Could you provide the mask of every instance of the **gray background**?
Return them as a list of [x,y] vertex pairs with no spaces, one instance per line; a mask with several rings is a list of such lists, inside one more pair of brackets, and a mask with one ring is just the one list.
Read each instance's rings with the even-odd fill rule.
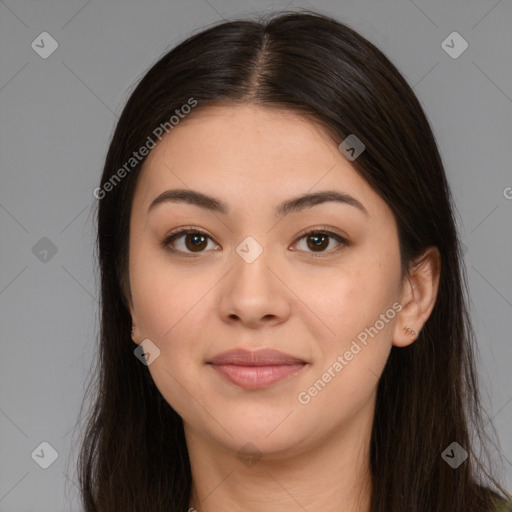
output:
[[[465,256],[472,298],[473,317],[481,358],[479,370],[486,407],[496,426],[503,456],[507,488],[512,490],[512,342],[512,278],[511,274],[512,166],[512,6],[510,0],[492,1],[401,0],[290,2],[207,0],[175,1],[50,1],[0,0],[0,264],[0,324],[1,328],[0,387],[0,511],[78,511],[75,460],[78,449],[73,432],[95,348],[99,282],[94,260],[93,189],[98,186],[103,162],[114,125],[134,83],[162,54],[196,30],[217,21],[285,8],[305,7],[323,12],[349,24],[377,45],[397,65],[416,92],[434,128],[456,203],[459,227],[467,250]],[[451,58],[440,44],[455,30],[470,44],[458,58]],[[44,60],[30,45],[45,30],[59,43],[56,51]],[[31,456],[36,447],[42,461],[50,453],[37,447],[46,441],[60,454],[51,466],[43,470]]]

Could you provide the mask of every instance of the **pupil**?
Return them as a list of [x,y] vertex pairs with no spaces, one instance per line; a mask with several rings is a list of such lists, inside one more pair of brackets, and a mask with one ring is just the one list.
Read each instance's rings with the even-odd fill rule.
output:
[[[201,244],[205,242],[204,241],[205,236],[200,234],[196,234],[190,235],[191,234],[187,235],[193,240],[192,243],[192,249],[196,248],[201,248]],[[202,240],[197,240],[199,239],[204,239]]]
[[313,245],[314,248],[325,248],[325,243],[324,243],[319,239],[324,239],[324,242],[327,237],[324,235],[311,235],[310,238],[314,240]]

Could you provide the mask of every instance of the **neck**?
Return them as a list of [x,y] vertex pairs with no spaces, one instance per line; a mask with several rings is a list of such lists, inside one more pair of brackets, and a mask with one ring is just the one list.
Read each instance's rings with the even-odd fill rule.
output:
[[306,510],[310,512],[370,512],[371,481],[369,467],[370,440],[372,415],[361,411],[364,418],[360,417],[347,426],[339,427],[322,441],[301,450],[287,450],[288,456],[264,454],[259,458],[240,460],[236,453],[218,444],[209,437],[205,437],[186,424],[185,430],[191,465],[193,483],[190,504],[191,512],[216,512],[223,509],[232,512],[274,512],[286,510]]

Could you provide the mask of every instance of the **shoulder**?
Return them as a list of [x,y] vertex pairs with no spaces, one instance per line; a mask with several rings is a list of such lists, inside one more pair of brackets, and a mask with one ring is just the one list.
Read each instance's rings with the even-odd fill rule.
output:
[[512,500],[503,499],[499,499],[494,502],[494,508],[490,508],[489,512],[512,512]]

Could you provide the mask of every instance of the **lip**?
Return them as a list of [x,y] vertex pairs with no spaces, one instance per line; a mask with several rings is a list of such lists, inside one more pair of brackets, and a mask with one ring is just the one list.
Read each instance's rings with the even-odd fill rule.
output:
[[299,358],[271,349],[263,349],[256,351],[250,351],[243,349],[235,349],[219,354],[206,362],[223,377],[237,386],[247,389],[261,389],[272,385],[288,377],[296,374],[308,363]]

